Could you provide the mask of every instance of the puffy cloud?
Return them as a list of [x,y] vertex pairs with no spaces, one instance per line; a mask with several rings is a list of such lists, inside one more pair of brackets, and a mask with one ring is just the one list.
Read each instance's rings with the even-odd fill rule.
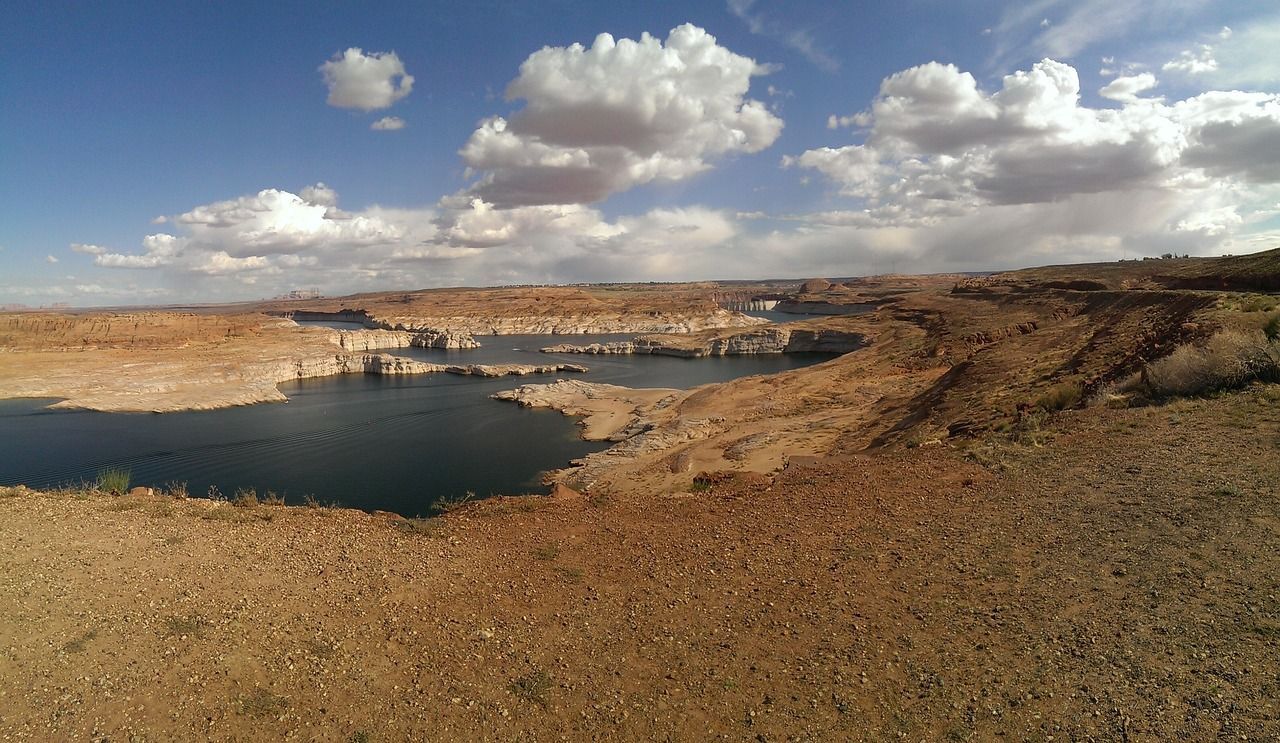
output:
[[387,219],[375,207],[357,215],[339,209],[335,190],[321,183],[306,187],[296,194],[277,189],[264,189],[258,193],[196,207],[174,218],[173,222],[184,230],[184,235],[154,234],[143,239],[143,253],[129,254],[113,252],[96,245],[74,244],[72,250],[94,256],[94,264],[106,268],[161,269],[191,276],[234,276],[244,280],[257,275],[345,266],[378,261],[396,246],[434,234],[428,219]]
[[327,101],[330,106],[370,111],[386,108],[410,94],[415,79],[407,73],[403,64],[395,52],[377,52],[366,55],[361,48],[352,47],[328,60],[318,68],[329,90]]
[[1118,109],[1081,106],[1076,70],[1048,59],[1025,71],[1007,75],[996,92],[981,91],[973,77],[950,65],[930,63],[889,76],[858,123],[867,128],[863,143],[813,149],[783,159],[783,166],[819,171],[856,203],[855,209],[786,217],[803,225],[788,236],[819,251],[819,235],[831,244],[866,245],[870,236],[909,235],[916,264],[1010,265],[1045,260],[1117,258],[1126,250],[1213,252],[1237,243],[1239,231],[1272,219],[1280,209],[1280,95],[1214,91],[1173,103],[1138,96],[1156,83],[1148,73],[1117,78],[1103,92],[1123,105]]
[[600,34],[591,46],[547,47],[529,56],[505,92],[508,99],[525,101],[525,106],[509,119],[493,117],[483,121],[459,153],[470,168],[483,174],[471,191],[485,202],[503,208],[532,205],[590,203],[635,186],[657,180],[680,180],[708,169],[708,159],[733,152],[755,153],[774,143],[784,123],[759,101],[745,98],[752,77],[766,71],[760,64],[727,50],[702,29],[688,24],[672,29],[665,42],[644,33],[638,41]]
[[1156,83],[1150,74],[1118,78],[1103,91],[1126,105],[1119,109],[1093,109],[1080,105],[1078,76],[1070,66],[1046,59],[1026,71],[1005,76],[1001,89],[991,94],[979,90],[973,77],[950,65],[930,63],[887,77],[869,110],[860,116],[871,126],[864,144],[814,149],[784,160],[784,165],[818,170],[838,185],[845,194],[865,199],[870,206],[917,217],[945,216],[986,204],[1040,203],[1064,199],[1073,195],[1141,188],[1165,188],[1189,176],[1188,166],[1214,177],[1236,177],[1253,182],[1273,182],[1276,176],[1277,102],[1268,94],[1210,93],[1170,105],[1136,95]]
[[55,256],[51,254],[46,255],[46,262],[50,264],[55,264],[59,262],[59,259]]
[[142,241],[144,254],[124,254],[107,252],[95,255],[94,264],[102,267],[113,268],[156,268],[173,264],[184,246],[185,240],[168,234],[161,233],[146,236]]
[[1156,86],[1157,82],[1155,76],[1149,73],[1142,73],[1135,75],[1118,77],[1100,90],[1099,95],[1108,99],[1124,103],[1131,103],[1137,101],[1140,93],[1144,92]]
[[1178,57],[1165,63],[1161,68],[1165,71],[1195,75],[1212,72],[1218,69],[1218,63],[1214,55],[1214,48],[1207,44],[1200,44],[1195,48],[1182,51]]
[[322,245],[362,246],[395,243],[401,236],[396,226],[374,217],[347,214],[336,207],[337,195],[322,183],[302,190],[301,196],[277,189],[265,189],[255,195],[199,206],[177,217],[176,221],[188,229],[191,237],[197,244],[217,246],[233,256],[287,254]]
[[393,131],[403,129],[406,125],[405,120],[399,117],[393,116],[387,116],[374,121],[369,127],[375,131]]

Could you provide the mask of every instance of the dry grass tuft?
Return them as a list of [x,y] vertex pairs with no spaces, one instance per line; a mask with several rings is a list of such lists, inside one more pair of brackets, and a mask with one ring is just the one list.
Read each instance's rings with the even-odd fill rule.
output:
[[1237,389],[1255,381],[1280,381],[1280,342],[1269,339],[1263,331],[1226,330],[1215,335],[1203,346],[1185,345],[1149,366],[1145,375],[1136,375],[1121,385],[1124,391],[1145,392],[1156,398],[1199,395],[1221,390]]

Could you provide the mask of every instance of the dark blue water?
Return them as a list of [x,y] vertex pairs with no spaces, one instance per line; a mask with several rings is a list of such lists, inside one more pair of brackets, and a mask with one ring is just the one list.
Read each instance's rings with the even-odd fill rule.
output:
[[340,330],[363,330],[368,328],[363,323],[354,321],[332,320],[297,320],[298,325],[307,326],[322,327]]
[[749,310],[742,313],[753,317],[762,318],[774,323],[785,323],[822,317],[830,317],[834,315],[845,315],[864,314],[874,310],[876,305],[866,304],[839,306],[840,312],[806,313],[784,312],[773,310]]
[[575,378],[638,387],[690,387],[752,374],[773,373],[830,359],[824,354],[690,359],[650,356],[589,356],[540,354],[537,349],[560,342],[603,342],[631,336],[480,336],[484,348],[471,350],[395,349],[390,352],[436,362],[483,363],[548,363],[560,359],[590,366],[590,373],[488,379],[442,374],[395,377],[344,375],[281,384],[290,402],[208,411],[155,414],[131,414],[45,410],[48,401],[0,400],[0,483],[47,487],[91,481],[105,468],[130,469],[133,484],[157,487],[184,481],[192,494],[204,495],[212,485],[228,496],[241,486],[284,494],[290,502],[301,502],[306,496],[351,507],[389,510],[408,515],[427,514],[436,498],[472,491],[481,496],[543,491],[540,474],[607,445],[580,440],[575,420],[547,410],[533,410],[489,399],[491,393],[525,384]]

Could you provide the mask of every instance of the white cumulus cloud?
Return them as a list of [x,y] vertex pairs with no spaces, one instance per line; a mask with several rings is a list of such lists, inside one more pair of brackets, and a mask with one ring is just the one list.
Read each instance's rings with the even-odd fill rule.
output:
[[1123,103],[1130,103],[1138,100],[1140,94],[1156,86],[1158,82],[1154,75],[1147,73],[1142,73],[1135,75],[1118,77],[1098,91],[1100,96]]
[[1198,75],[1218,70],[1218,63],[1215,57],[1214,48],[1207,44],[1199,44],[1195,48],[1182,51],[1178,57],[1163,64],[1162,69],[1168,72],[1176,72],[1191,75]]
[[373,122],[370,127],[373,131],[393,131],[403,129],[406,125],[405,120],[399,117],[393,116],[388,116],[379,119]]
[[862,143],[816,148],[783,159],[784,166],[819,171],[852,201],[848,210],[793,217],[808,226],[801,243],[813,244],[815,234],[842,235],[848,245],[863,243],[872,235],[911,235],[911,254],[922,261],[934,254],[924,246],[942,245],[957,262],[1005,264],[1016,256],[1019,262],[1117,257],[1125,250],[1214,250],[1229,243],[1241,228],[1262,223],[1280,213],[1280,95],[1216,90],[1171,103],[1138,95],[1156,85],[1155,76],[1145,73],[1118,78],[1102,94],[1121,103],[1120,109],[1082,106],[1077,75],[1070,65],[1048,59],[1005,77],[998,91],[984,92],[970,75],[953,66],[929,63],[887,77],[869,108],[860,115],[869,128]]
[[687,24],[673,29],[664,41],[644,33],[638,41],[600,34],[591,46],[547,47],[529,56],[505,92],[508,99],[526,102],[512,118],[494,117],[484,120],[459,153],[466,164],[482,176],[471,192],[499,208],[524,205],[590,203],[635,186],[657,180],[681,180],[710,168],[709,158],[736,152],[756,153],[774,143],[784,123],[761,102],[745,98],[752,77],[766,72],[756,61],[729,51],[703,29]]
[[338,54],[321,65],[319,69],[329,90],[327,101],[330,106],[368,111],[386,108],[411,93],[414,77],[408,74],[403,64],[395,52],[376,52],[366,55],[361,48],[352,47]]

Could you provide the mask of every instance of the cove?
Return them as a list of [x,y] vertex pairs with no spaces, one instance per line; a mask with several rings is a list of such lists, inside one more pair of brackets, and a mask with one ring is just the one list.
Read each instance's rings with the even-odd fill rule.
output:
[[348,507],[426,516],[436,499],[472,491],[480,496],[545,492],[539,476],[609,444],[580,440],[575,420],[550,411],[529,409],[488,399],[491,393],[524,384],[572,378],[637,387],[691,387],[748,375],[774,373],[831,359],[822,353],[688,359],[658,356],[581,356],[538,353],[542,347],[567,340],[588,343],[630,339],[630,335],[520,336],[479,336],[483,348],[467,350],[395,349],[395,354],[440,363],[585,363],[590,373],[495,379],[441,374],[398,377],[346,375],[296,381],[279,385],[290,402],[216,410],[153,414],[133,414],[45,410],[46,400],[0,400],[0,484],[24,483],[38,489],[92,481],[103,468],[130,469],[132,484],[158,487],[184,481],[192,495],[204,495],[212,485],[228,497],[241,487],[280,493],[295,504],[307,497]]

